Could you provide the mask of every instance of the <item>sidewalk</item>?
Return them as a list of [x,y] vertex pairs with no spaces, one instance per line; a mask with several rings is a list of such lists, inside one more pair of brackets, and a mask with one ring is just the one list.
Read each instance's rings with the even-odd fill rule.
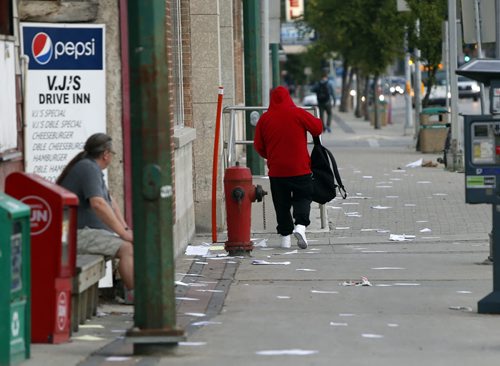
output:
[[[132,347],[122,339],[123,331],[133,326],[133,306],[104,305],[100,309],[103,316],[94,318],[74,336],[72,342],[60,345],[32,345],[32,358],[25,365],[235,365],[406,365],[498,365],[500,358],[500,317],[477,314],[477,301],[492,291],[492,267],[480,264],[489,254],[488,234],[491,229],[491,205],[465,205],[463,174],[445,171],[441,165],[435,168],[405,168],[406,164],[421,159],[435,161],[437,156],[415,152],[412,135],[403,136],[402,118],[395,118],[393,124],[376,131],[366,122],[337,111],[332,133],[323,135],[323,143],[333,151],[350,197],[346,200],[336,199],[327,205],[329,230],[314,230],[308,235],[310,247],[306,250],[281,249],[273,227],[253,234],[258,243],[265,239],[266,247],[256,247],[251,257],[218,259],[182,256],[176,260],[176,279],[188,285],[177,285],[177,296],[185,298],[177,301],[178,325],[186,331],[187,342],[173,348],[168,356],[143,357],[133,356]],[[415,235],[411,241],[389,241],[390,234]],[[343,283],[359,282],[364,276],[373,286],[342,286]],[[256,259],[283,264],[263,265],[251,264]],[[197,237],[194,246],[211,240],[207,237]],[[320,220],[315,210],[313,220]],[[225,252],[213,249],[212,254]]]

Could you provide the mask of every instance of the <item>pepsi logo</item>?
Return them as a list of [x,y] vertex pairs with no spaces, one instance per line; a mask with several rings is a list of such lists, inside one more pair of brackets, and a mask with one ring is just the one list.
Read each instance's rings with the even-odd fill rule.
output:
[[32,43],[32,53],[35,60],[38,64],[43,65],[47,64],[51,60],[53,52],[52,40],[47,34],[43,32],[38,32],[34,37]]

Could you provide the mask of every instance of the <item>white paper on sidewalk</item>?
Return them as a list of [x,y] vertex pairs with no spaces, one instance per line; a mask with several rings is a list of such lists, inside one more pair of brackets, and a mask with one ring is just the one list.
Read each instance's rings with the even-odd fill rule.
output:
[[311,272],[315,272],[316,270],[316,269],[300,268],[295,270],[298,271]]
[[364,333],[363,332],[362,337],[366,338],[377,339],[383,338],[385,336],[378,334]]
[[377,270],[404,270],[407,268],[399,267],[374,267],[376,268],[372,268],[370,269]]
[[338,294],[338,291],[331,291],[315,290],[311,290],[311,293],[322,294]]
[[419,231],[422,233],[429,232],[433,231],[432,230],[428,228],[424,228]]
[[252,245],[255,247],[261,247],[263,248],[267,247],[267,239],[251,239],[257,241]]
[[423,162],[423,158],[422,158],[418,160],[407,164],[405,167],[410,168],[412,168],[421,167]]
[[203,317],[207,315],[203,313],[190,312],[186,312],[183,314],[190,316],[199,317]]
[[209,247],[205,246],[196,246],[188,245],[186,248],[185,255],[192,256],[203,256],[207,255],[209,251]]
[[383,210],[393,208],[389,206],[384,206],[378,205],[376,206],[371,206],[371,208],[376,209],[378,209]]
[[253,260],[252,263],[252,265],[288,265],[292,262],[287,261],[281,262],[270,261],[260,260]]
[[213,325],[215,324],[222,324],[221,322],[213,321],[198,321],[200,322],[195,322],[190,325],[197,326]]
[[403,235],[397,234],[390,234],[389,240],[392,241],[411,241],[416,238],[415,237],[414,235],[410,235],[402,234]]
[[257,351],[256,354],[261,355],[267,356],[284,355],[294,355],[301,356],[315,354],[319,352],[316,350],[310,350],[294,349],[290,349],[288,350],[269,350]]
[[176,300],[185,301],[199,301],[199,299],[198,298],[182,297],[176,297]]
[[131,359],[130,357],[116,356],[109,356],[111,357],[107,357],[105,360],[109,362],[120,362],[127,361]]
[[348,326],[348,323],[332,322],[330,322],[330,325],[333,326]]
[[202,346],[208,344],[205,342],[178,342],[178,345],[181,346]]

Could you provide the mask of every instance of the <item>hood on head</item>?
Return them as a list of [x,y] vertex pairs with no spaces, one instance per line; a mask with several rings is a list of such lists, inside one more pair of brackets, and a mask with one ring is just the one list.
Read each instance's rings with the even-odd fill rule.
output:
[[295,105],[290,95],[288,90],[284,87],[283,86],[279,86],[277,87],[271,91],[270,98],[270,102],[269,109],[275,108],[279,108],[290,107],[295,106]]

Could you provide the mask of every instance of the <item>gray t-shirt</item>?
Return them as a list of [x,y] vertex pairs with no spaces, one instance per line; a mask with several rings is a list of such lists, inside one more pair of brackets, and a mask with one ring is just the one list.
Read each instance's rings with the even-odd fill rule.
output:
[[90,205],[90,198],[99,196],[103,198],[111,205],[111,199],[107,188],[105,184],[102,171],[96,162],[92,159],[88,158],[84,158],[75,164],[61,183],[61,186],[71,191],[78,196],[79,201],[78,212],[78,230],[87,227],[97,229],[103,229],[113,231],[99,219]]

